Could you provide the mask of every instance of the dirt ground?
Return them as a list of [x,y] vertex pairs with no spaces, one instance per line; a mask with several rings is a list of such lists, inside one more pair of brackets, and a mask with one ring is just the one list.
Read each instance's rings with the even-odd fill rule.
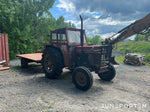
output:
[[18,61],[11,62],[12,66],[10,70],[0,71],[0,112],[150,112],[150,67],[145,66],[137,67],[121,64],[119,66],[115,66],[117,74],[114,80],[110,82],[105,82],[100,80],[97,74],[93,73],[94,79],[94,83],[91,89],[85,92],[82,91],[75,88],[72,82],[71,77],[71,73],[64,69],[64,72],[60,78],[56,80],[50,80],[45,77],[43,72],[41,66],[36,66],[32,65],[30,68],[26,69],[21,68]]

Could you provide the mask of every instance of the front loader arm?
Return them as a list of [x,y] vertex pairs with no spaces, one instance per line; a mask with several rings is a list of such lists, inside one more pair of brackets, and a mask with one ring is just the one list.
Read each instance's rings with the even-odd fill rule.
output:
[[[109,38],[106,39],[104,43],[104,44],[108,44],[111,45],[121,41],[135,34],[137,34],[144,30],[148,29],[150,26],[150,14],[148,14],[148,15],[141,19],[136,21],[123,29],[114,35]],[[113,38],[114,37],[116,38]]]

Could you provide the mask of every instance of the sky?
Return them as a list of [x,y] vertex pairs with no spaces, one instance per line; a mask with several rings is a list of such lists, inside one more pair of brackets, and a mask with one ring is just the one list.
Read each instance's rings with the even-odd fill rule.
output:
[[50,9],[50,11],[54,17],[58,18],[60,16],[64,16],[66,22],[70,21],[74,23],[78,29],[79,27],[80,29],[80,20],[79,15],[82,15],[84,22],[84,28],[86,31],[86,35],[90,37],[91,37],[98,34],[102,36],[103,38],[107,38],[115,33],[116,33],[125,27],[132,23],[136,20],[143,18],[145,16],[150,13],[150,0],[56,0],[56,1],[52,9]]

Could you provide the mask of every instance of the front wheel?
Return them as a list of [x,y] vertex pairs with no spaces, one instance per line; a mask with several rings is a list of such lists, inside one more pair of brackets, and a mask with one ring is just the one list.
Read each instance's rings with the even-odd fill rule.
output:
[[82,67],[77,67],[73,72],[72,80],[75,85],[77,88],[85,91],[91,88],[91,87],[93,83],[93,77],[91,73],[88,68],[81,66]]
[[106,81],[110,81],[115,77],[116,73],[116,71],[113,65],[111,63],[108,68],[108,71],[102,73],[98,73],[98,75],[102,80]]

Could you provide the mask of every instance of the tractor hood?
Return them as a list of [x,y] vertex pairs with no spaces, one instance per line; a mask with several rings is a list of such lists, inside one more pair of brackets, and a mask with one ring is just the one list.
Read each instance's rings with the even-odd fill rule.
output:
[[[90,53],[99,52],[100,48],[101,48],[105,45],[84,45],[83,48],[84,53]],[[76,46],[76,51],[77,53],[81,53],[82,51],[82,46]]]
[[112,64],[118,65],[119,64],[115,61],[114,57],[111,57],[112,50],[112,46],[106,45],[84,45],[83,48],[80,46],[76,46],[76,53],[80,54],[80,53],[95,54],[99,54],[104,55],[105,58],[109,60]]

